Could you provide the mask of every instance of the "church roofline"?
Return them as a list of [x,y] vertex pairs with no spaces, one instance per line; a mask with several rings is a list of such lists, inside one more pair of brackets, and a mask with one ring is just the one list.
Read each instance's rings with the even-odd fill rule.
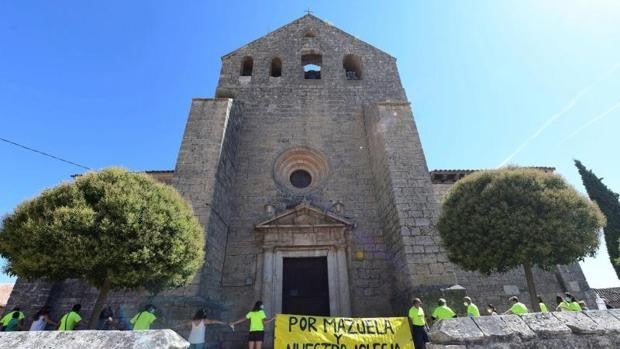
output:
[[[449,184],[454,183],[464,177],[474,172],[482,171],[486,169],[438,169],[430,171],[431,180],[433,184]],[[541,170],[545,172],[554,172],[556,168],[552,167],[536,166],[527,167],[527,168]]]
[[287,27],[300,21],[307,17],[320,21],[323,24],[332,27],[343,34],[368,46],[386,55],[392,59],[396,61],[396,58],[388,53],[364,41],[357,37],[318,17],[311,14],[307,14],[303,16],[296,19],[291,22],[284,25],[256,39],[249,42],[226,54],[221,57],[221,61],[233,55],[238,51],[259,41],[266,37],[276,33],[283,30]]

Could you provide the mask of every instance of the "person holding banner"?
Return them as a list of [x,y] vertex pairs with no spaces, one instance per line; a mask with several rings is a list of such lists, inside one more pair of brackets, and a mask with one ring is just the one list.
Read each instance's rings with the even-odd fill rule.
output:
[[251,311],[247,313],[245,317],[233,322],[229,324],[234,330],[234,326],[238,324],[249,320],[250,324],[248,340],[248,349],[261,349],[264,338],[264,325],[268,323],[273,321],[275,318],[268,319],[264,311],[264,307],[262,301],[257,301]]
[[408,315],[412,323],[412,335],[415,349],[426,349],[426,344],[429,340],[428,338],[428,334],[426,330],[426,321],[424,311],[422,307],[422,301],[418,298],[413,298],[413,306],[409,310]]

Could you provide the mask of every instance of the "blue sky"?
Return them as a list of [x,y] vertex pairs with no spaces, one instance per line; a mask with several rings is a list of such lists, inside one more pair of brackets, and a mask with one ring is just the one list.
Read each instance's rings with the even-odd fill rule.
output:
[[[492,168],[504,163],[553,167],[578,189],[584,191],[571,159],[577,158],[594,171],[615,191],[620,191],[620,167],[616,153],[620,146],[620,25],[620,3],[613,1],[400,1],[276,1],[254,2],[208,1],[0,1],[0,136],[58,155],[95,169],[118,164],[136,170],[173,169],[191,98],[213,96],[219,73],[221,56],[303,15],[307,7],[323,19],[395,56],[408,97],[412,103],[430,169]],[[18,203],[82,170],[0,142],[0,214],[10,213]],[[604,254],[582,264],[592,287],[620,286]],[[0,282],[12,280],[0,275]]]

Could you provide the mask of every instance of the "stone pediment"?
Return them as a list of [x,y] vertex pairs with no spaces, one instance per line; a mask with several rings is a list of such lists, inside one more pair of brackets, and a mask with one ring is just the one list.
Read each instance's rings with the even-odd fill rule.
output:
[[352,222],[331,212],[326,211],[316,207],[306,202],[303,202],[298,205],[256,225],[256,229],[282,228],[285,227],[347,227],[354,226]]

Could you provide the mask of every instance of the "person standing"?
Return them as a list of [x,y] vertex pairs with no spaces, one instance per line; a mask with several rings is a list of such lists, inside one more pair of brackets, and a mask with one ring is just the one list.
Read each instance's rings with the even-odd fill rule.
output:
[[249,320],[250,324],[248,340],[248,349],[261,349],[264,338],[264,325],[274,320],[276,318],[267,319],[267,315],[264,311],[264,306],[262,301],[257,301],[251,311],[247,313],[245,317],[233,322],[229,323],[229,324],[234,330],[234,326],[238,324]]
[[18,322],[23,323],[25,316],[23,312],[21,310],[19,306],[15,306],[12,311],[3,316],[0,321],[2,328],[6,327],[13,318],[15,313],[18,313]]
[[490,315],[498,315],[496,308],[493,304],[488,304],[487,307],[487,313]]
[[424,311],[422,307],[422,301],[418,298],[414,298],[412,307],[408,310],[408,316],[411,321],[412,325],[412,333],[414,345],[415,349],[426,349],[426,342],[428,342],[428,334],[426,330],[426,321]]
[[129,317],[127,314],[126,308],[124,304],[119,304],[116,309],[117,323],[117,329],[120,330],[131,330],[132,328]]
[[193,318],[189,323],[191,324],[191,330],[189,335],[188,340],[190,344],[189,349],[205,349],[205,335],[206,325],[214,324],[229,325],[224,322],[216,320],[207,319],[205,312],[201,309],[196,312]]
[[465,296],[467,297],[464,297],[464,304],[466,308],[468,318],[469,317],[479,317],[480,313],[478,307],[474,304],[473,304],[472,300],[469,296]]
[[114,314],[111,306],[107,305],[102,310],[99,315],[97,330],[111,330],[112,328]]
[[48,324],[52,325],[57,328],[58,324],[50,319],[49,314],[51,309],[49,305],[45,305],[34,315],[32,325],[31,323],[30,331],[44,331],[47,325]]
[[17,312],[12,312],[12,317],[8,322],[6,326],[4,326],[4,331],[8,332],[21,330],[22,329],[21,322],[19,319],[19,313]]
[[541,313],[548,313],[548,309],[541,296],[539,294],[537,297],[539,304],[539,306]]
[[568,303],[560,296],[556,296],[556,301],[557,305],[556,307],[556,311],[571,311]]
[[519,301],[518,297],[514,296],[513,296],[509,298],[509,300],[512,304],[511,308],[505,312],[503,313],[505,314],[509,314],[522,315],[528,313],[528,309],[527,308],[523,303],[519,302]]
[[75,329],[79,324],[81,322],[82,318],[79,313],[81,309],[81,304],[75,304],[70,312],[63,315],[61,319],[58,327],[58,331],[71,331]]
[[438,301],[438,306],[434,309],[432,314],[431,316],[433,320],[443,320],[457,317],[456,313],[449,307],[446,304],[446,300],[442,298],[441,297]]
[[156,307],[151,304],[147,304],[142,311],[136,314],[130,321],[133,326],[132,330],[149,330],[151,325],[158,318],[154,314]]
[[582,311],[582,308],[576,298],[570,294],[566,294],[569,298],[570,302],[568,302],[569,311],[578,312]]

